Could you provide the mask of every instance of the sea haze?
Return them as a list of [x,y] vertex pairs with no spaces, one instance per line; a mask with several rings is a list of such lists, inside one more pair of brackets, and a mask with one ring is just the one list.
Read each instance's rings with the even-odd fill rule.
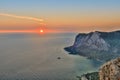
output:
[[89,72],[96,71],[99,67],[101,64],[102,63],[93,60],[89,60],[83,57],[76,55],[70,55],[65,52],[63,48],[69,45],[73,44],[74,40],[76,34],[72,33],[60,34],[18,34],[13,33],[15,34],[0,34],[0,80],[13,80],[17,79],[22,80],[79,80],[75,77],[84,73]]

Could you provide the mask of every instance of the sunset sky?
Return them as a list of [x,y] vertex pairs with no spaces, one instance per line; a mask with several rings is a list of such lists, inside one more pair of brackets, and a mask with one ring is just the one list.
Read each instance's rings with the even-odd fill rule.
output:
[[108,31],[113,30],[120,29],[120,0],[0,0],[0,14],[8,14],[17,16],[21,16],[38,19],[42,19],[44,20],[39,22],[39,21],[28,19],[21,18],[17,18],[13,17],[0,15],[0,30],[30,30],[35,29],[42,28],[49,31],[57,32],[88,32],[97,30],[102,31]]

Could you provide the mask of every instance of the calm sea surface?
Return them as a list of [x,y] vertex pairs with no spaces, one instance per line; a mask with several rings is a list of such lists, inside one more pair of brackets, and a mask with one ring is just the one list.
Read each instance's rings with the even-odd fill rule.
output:
[[[84,73],[89,72],[96,71],[99,67],[102,64],[96,61],[90,60],[89,60],[83,57],[76,55],[70,55],[63,49],[64,47],[72,45],[74,41],[76,34],[70,33],[66,33],[68,34],[41,34],[43,35],[35,34],[0,34],[0,80],[79,80],[75,77]],[[59,56],[62,59],[58,59]]]

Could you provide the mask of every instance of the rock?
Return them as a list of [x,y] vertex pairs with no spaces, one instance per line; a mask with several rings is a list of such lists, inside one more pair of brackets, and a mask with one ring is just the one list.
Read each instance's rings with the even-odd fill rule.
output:
[[81,33],[76,36],[74,44],[71,46],[63,48],[71,54],[76,54],[74,55],[78,54],[82,56],[86,57],[90,59],[94,59],[99,60],[108,61],[117,57],[120,56],[120,31],[107,32],[103,32],[95,31],[96,32],[92,32],[85,34],[87,33]]
[[82,75],[81,80],[89,80],[84,76],[83,77]]
[[120,80],[120,57],[118,58],[117,58],[107,62],[100,67],[99,72],[95,72],[84,74],[79,77],[78,76],[79,80]]
[[[80,37],[80,38],[78,37],[77,42],[74,43],[74,47],[78,48],[83,47],[83,46],[89,49],[95,49],[95,50],[104,50],[104,51],[108,51],[109,48],[111,46],[103,38],[100,37],[100,33],[97,32],[94,32],[87,35],[87,36],[85,36],[82,38]],[[81,38],[81,39],[80,38]]]
[[57,59],[61,59],[61,57],[57,57]]
[[[84,34],[79,34],[76,38],[74,43],[73,46],[69,47],[69,49],[72,49],[67,51],[72,51],[72,50],[77,52],[81,51],[83,47],[90,50],[95,50],[104,51],[108,51],[110,47],[110,43],[109,45],[100,35],[102,34],[98,32],[90,32],[92,33]],[[66,51],[68,49],[67,47]]]
[[106,63],[102,66],[101,67],[99,71],[100,80],[120,80],[120,56],[119,58],[112,60]]

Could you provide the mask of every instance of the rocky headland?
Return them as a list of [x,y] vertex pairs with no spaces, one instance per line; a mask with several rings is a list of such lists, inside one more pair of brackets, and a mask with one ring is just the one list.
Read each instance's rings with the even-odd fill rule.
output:
[[71,46],[63,48],[71,54],[75,54],[80,55],[86,57],[90,59],[94,59],[102,61],[108,61],[112,59],[117,58],[119,55],[120,57],[120,31],[106,32],[94,31],[96,32],[84,33],[80,33],[76,36],[74,44]]

